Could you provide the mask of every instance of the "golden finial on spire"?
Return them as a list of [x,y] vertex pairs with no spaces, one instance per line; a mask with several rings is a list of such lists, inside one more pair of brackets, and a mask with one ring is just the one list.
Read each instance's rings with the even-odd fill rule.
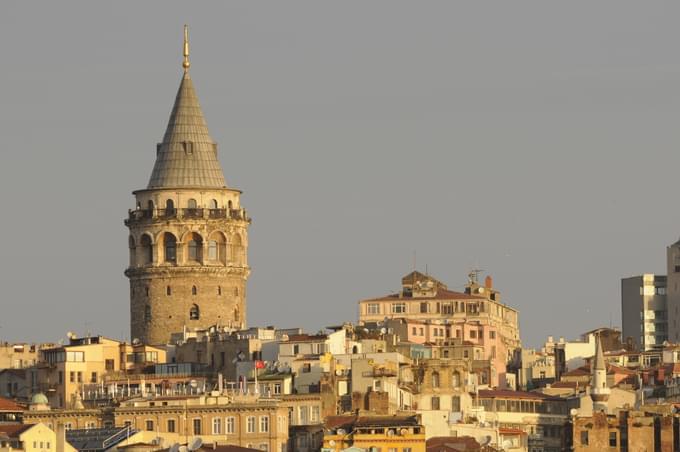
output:
[[184,24],[184,43],[183,52],[184,60],[182,65],[184,69],[185,72],[188,72],[189,66],[190,68],[189,55],[189,49],[188,30],[188,26]]

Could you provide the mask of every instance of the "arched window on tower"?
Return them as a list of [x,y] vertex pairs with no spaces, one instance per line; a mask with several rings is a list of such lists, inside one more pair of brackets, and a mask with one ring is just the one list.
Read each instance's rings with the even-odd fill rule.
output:
[[194,262],[202,262],[202,252],[203,244],[201,236],[195,233],[191,233],[189,237],[188,246],[188,251],[187,260]]
[[217,286],[217,295],[220,296],[222,295],[222,290],[221,286]]
[[149,323],[150,322],[152,317],[151,314],[151,306],[149,305],[145,305],[144,315],[144,319],[145,323]]
[[147,265],[153,263],[153,257],[152,253],[153,251],[151,239],[149,235],[143,234],[140,240],[140,255],[139,257],[142,265]]
[[174,202],[172,199],[168,199],[167,201],[166,199],[165,214],[167,216],[173,216],[175,215],[175,211]]
[[196,209],[197,207],[197,202],[194,198],[188,200],[188,202],[187,207],[190,209]]
[[194,304],[193,304],[190,310],[189,316],[190,320],[199,320],[200,318],[200,311],[198,305]]
[[147,203],[147,208],[152,214],[155,208],[154,203],[152,200],[151,200],[150,199]]
[[228,203],[228,209],[231,210],[233,209],[233,204],[231,200],[229,200]]
[[176,263],[177,261],[176,248],[177,250],[177,241],[174,235],[170,233],[166,232],[164,235],[164,239],[165,261],[166,262]]
[[197,295],[197,288],[196,286],[192,286],[192,295]]
[[226,238],[221,232],[217,231],[211,234],[209,238],[208,245],[208,261],[213,264],[218,263],[226,264]]
[[210,209],[216,209],[218,208],[218,204],[217,200],[213,199],[211,199],[209,203]]
[[241,266],[244,265],[245,256],[244,249],[241,236],[237,233],[232,237],[230,258],[232,263],[237,266]]
[[168,296],[172,295],[172,291],[171,286],[167,286],[166,289],[166,295]]
[[234,310],[234,321],[236,322],[240,322],[240,313],[238,308],[237,306]]
[[130,267],[134,267],[136,262],[136,252],[135,241],[133,236],[129,236],[129,265]]

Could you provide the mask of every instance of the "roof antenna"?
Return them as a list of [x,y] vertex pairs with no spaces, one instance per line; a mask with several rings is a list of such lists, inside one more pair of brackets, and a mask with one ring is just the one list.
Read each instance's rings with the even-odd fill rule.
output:
[[184,69],[184,72],[187,73],[189,69],[190,65],[189,58],[189,46],[188,29],[188,25],[184,24],[184,38],[183,55],[184,59],[182,65]]

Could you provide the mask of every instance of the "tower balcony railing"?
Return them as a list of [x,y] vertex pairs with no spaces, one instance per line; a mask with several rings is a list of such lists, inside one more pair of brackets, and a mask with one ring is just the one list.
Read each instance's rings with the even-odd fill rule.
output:
[[230,219],[244,221],[250,221],[246,213],[245,209],[231,209],[227,208],[217,209],[191,208],[187,208],[179,209],[173,208],[171,209],[143,209],[129,210],[129,215],[125,222],[126,225],[157,220],[164,220],[177,218],[194,219]]
[[182,214],[184,218],[193,219],[198,219],[203,218],[204,209],[200,208],[184,208],[186,209],[182,209]]

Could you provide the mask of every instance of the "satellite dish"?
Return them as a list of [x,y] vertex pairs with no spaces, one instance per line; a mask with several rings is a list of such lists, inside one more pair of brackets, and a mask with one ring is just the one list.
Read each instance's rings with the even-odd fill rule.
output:
[[194,379],[192,379],[189,384],[193,388],[197,388],[198,384],[198,382]]
[[334,440],[330,440],[329,443],[330,446],[333,447],[335,446],[336,442]]
[[385,335],[387,331],[386,328],[382,327],[380,331],[382,335]]
[[203,440],[199,437],[195,437],[188,446],[188,450],[192,452],[198,450],[203,444]]
[[180,447],[179,443],[175,443],[170,447],[168,452],[179,452]]
[[400,433],[402,436],[407,434],[408,433],[408,429],[404,428],[403,427],[400,431]]
[[134,338],[132,341],[132,344],[135,345],[139,345],[141,343],[139,339],[138,338]]
[[387,432],[387,436],[390,437],[394,436],[395,435],[395,431],[393,429],[389,429]]
[[480,446],[483,447],[488,446],[491,442],[492,441],[492,437],[488,435],[481,441]]
[[337,430],[337,434],[340,435],[345,435],[346,433],[347,432],[343,429],[341,428]]
[[179,448],[179,452],[189,452],[189,450],[186,445],[181,445]]
[[570,415],[572,416],[576,416],[578,414],[578,410],[576,408],[572,408],[570,411]]
[[513,444],[512,441],[508,440],[504,440],[502,445],[503,449],[509,449],[511,448]]

